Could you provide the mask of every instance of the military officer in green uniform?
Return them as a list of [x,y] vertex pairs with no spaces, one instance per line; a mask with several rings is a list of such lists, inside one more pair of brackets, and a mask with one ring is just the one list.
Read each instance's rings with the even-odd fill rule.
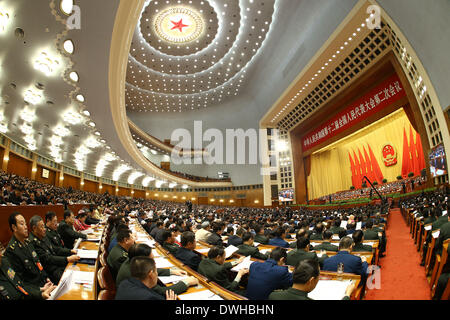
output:
[[264,236],[264,232],[263,228],[259,225],[255,225],[254,228],[255,233],[256,233],[254,241],[255,241],[262,244],[268,244],[269,240],[268,238]]
[[335,221],[334,219],[334,224],[329,230],[334,234],[338,234],[340,233],[338,232],[345,231],[345,229],[339,226],[341,225],[341,221],[340,219],[336,219]]
[[7,258],[3,256],[0,251],[0,300],[11,300],[34,299],[48,299],[51,292],[57,287],[48,282],[47,282],[45,286],[41,288],[37,286],[32,285],[24,283],[19,277],[10,264]]
[[31,233],[29,239],[35,248],[44,269],[49,275],[52,282],[58,283],[66,267],[67,263],[78,261],[80,257],[76,255],[72,255],[72,250],[67,248],[53,247],[53,246],[46,236],[46,231],[42,217],[35,215],[30,220],[30,225]]
[[122,263],[126,261],[128,257],[128,251],[130,247],[134,244],[134,239],[132,235],[130,230],[124,230],[119,231],[117,235],[117,240],[118,242],[112,249],[109,253],[107,259],[107,263],[109,267],[114,280],[116,280],[117,275]]
[[254,237],[252,233],[248,232],[247,232],[242,235],[243,244],[239,245],[238,248],[239,250],[235,253],[246,256],[250,256],[253,258],[258,259],[265,260],[269,257],[264,254],[260,252],[258,248],[253,246],[254,242]]
[[338,246],[334,245],[330,242],[333,234],[330,230],[327,230],[323,232],[323,241],[321,244],[314,247],[313,250],[317,251],[320,250],[330,251],[334,252],[338,252]]
[[[118,288],[121,282],[126,279],[131,277],[131,261],[133,257],[143,256],[148,257],[155,259],[151,248],[147,244],[139,243],[131,246],[128,252],[128,258],[121,266],[118,273],[116,281],[116,287]],[[172,290],[176,294],[180,294],[186,291],[189,286],[194,286],[198,284],[198,280],[194,277],[188,277],[171,286],[167,287],[157,285],[152,289],[161,295],[165,295],[167,290]],[[183,270],[174,270],[162,268],[157,268],[158,277],[163,276],[177,275],[180,276],[185,276],[188,274]]]
[[[293,286],[286,290],[277,290],[273,292],[269,295],[269,300],[313,300],[307,296],[309,292],[313,291],[319,281],[320,269],[317,260],[304,260],[299,263],[294,272],[293,277]],[[344,300],[349,300],[352,293],[355,288],[355,283],[353,282],[346,290]]]
[[28,231],[25,219],[20,213],[15,212],[10,215],[8,222],[13,235],[5,251],[5,257],[7,257],[12,268],[23,282],[29,284],[39,287],[44,287],[49,280],[46,272],[45,272],[33,245],[27,240],[28,235]]
[[287,255],[287,264],[296,267],[299,262],[310,259],[316,261],[320,262],[322,265],[324,260],[329,257],[324,253],[320,259],[320,260],[315,252],[309,252],[310,242],[307,237],[302,237],[297,240],[297,249],[290,251]]
[[175,238],[173,232],[169,231],[170,230],[165,230],[162,235],[162,240],[163,242],[162,247],[170,253],[174,255],[175,255],[178,250],[180,247],[179,245],[175,243]]
[[215,282],[224,288],[228,290],[243,294],[243,293],[238,290],[240,281],[243,275],[247,274],[250,271],[247,269],[241,269],[233,281],[228,280],[228,271],[236,265],[240,263],[245,259],[242,256],[239,260],[231,262],[225,262],[225,250],[220,246],[214,246],[209,250],[207,259],[203,259],[200,263],[198,268],[198,272],[207,277],[211,281]]
[[[57,247],[64,248],[64,243],[61,237],[57,231],[58,225],[58,219],[55,213],[53,212],[47,212],[45,216],[46,232],[46,238],[50,241],[53,246],[53,247]],[[74,250],[70,251],[74,254],[76,254],[76,250]]]
[[372,246],[363,244],[364,239],[364,235],[363,231],[359,230],[358,230],[354,232],[352,236],[354,244],[352,251],[355,252],[372,252]]

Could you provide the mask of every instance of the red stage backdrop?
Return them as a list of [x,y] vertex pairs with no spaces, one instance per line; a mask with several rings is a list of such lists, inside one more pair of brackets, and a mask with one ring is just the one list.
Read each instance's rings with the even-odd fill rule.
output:
[[302,138],[303,151],[306,151],[324,142],[345,130],[364,120],[407,95],[397,75],[396,74],[389,78],[348,107],[333,118],[311,131]]

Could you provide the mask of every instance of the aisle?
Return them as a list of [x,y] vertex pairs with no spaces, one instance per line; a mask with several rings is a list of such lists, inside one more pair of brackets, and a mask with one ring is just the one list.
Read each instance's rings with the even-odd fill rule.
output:
[[420,255],[416,248],[409,232],[409,230],[401,214],[400,209],[392,209],[390,215],[389,226],[386,232],[387,244],[386,256],[380,259],[381,271],[381,289],[368,290],[365,299],[368,300],[431,300],[430,287],[426,278],[424,267],[420,267]]

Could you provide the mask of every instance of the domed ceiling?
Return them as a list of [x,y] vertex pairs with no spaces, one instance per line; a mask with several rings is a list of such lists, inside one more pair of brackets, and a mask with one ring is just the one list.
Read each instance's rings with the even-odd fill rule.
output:
[[162,1],[148,0],[144,6],[140,21],[135,30],[129,55],[126,83],[126,106],[128,111],[155,112],[179,112],[210,107],[223,101],[229,97],[237,96],[246,79],[246,70],[264,44],[272,23],[276,0],[235,0],[231,1],[197,0],[182,1],[170,0]]

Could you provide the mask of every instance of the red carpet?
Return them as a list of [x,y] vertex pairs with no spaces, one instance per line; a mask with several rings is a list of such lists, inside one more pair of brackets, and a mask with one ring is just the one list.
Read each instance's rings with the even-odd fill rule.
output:
[[381,273],[381,289],[367,289],[365,300],[431,300],[431,290],[425,275],[425,268],[420,266],[420,255],[415,246],[409,230],[401,214],[400,209],[392,209],[390,215],[388,228],[386,232],[387,243],[386,256],[380,259]]

